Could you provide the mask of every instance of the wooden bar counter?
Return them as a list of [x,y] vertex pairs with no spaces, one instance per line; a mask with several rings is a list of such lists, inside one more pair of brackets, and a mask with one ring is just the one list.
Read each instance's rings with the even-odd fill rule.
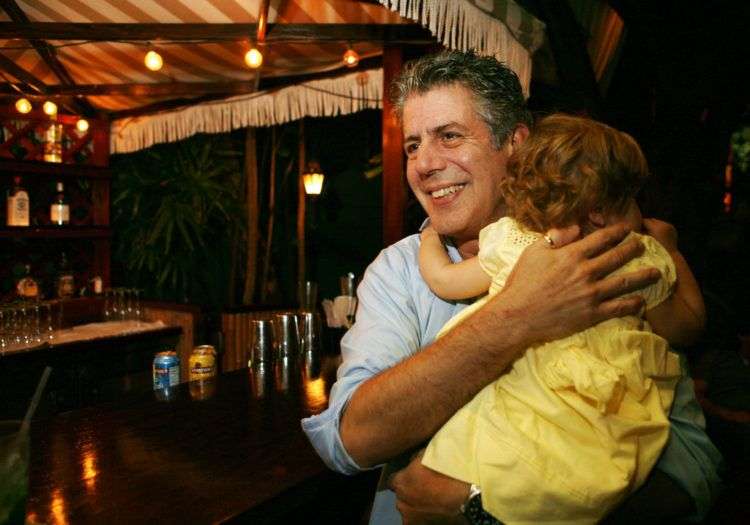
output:
[[325,355],[319,362],[275,363],[263,371],[239,370],[218,376],[212,388],[198,388],[199,383],[182,384],[171,390],[168,400],[158,400],[156,392],[126,393],[117,401],[55,415],[32,424],[29,497],[27,503],[27,523],[68,524],[109,523],[207,523],[232,522],[261,523],[359,523],[373,492],[375,473],[348,479],[328,471],[305,438],[298,420],[325,408],[339,358]]

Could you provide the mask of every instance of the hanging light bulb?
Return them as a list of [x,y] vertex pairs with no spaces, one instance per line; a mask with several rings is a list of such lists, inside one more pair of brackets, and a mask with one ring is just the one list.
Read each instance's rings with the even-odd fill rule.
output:
[[43,109],[44,113],[51,117],[53,117],[57,115],[58,108],[57,106],[54,102],[50,101],[46,101],[43,105]]
[[253,47],[245,54],[244,59],[246,64],[251,68],[256,69],[262,65],[263,60],[263,56],[261,52],[257,48]]
[[32,107],[31,103],[25,98],[21,98],[14,104],[18,112],[24,114],[31,112]]
[[346,66],[352,68],[357,66],[359,62],[360,58],[357,52],[350,48],[343,54],[342,60]]
[[160,54],[153,50],[149,50],[145,56],[144,61],[147,68],[152,71],[157,71],[161,69],[163,65],[163,60]]
[[86,132],[89,128],[89,124],[87,120],[82,118],[80,118],[76,123],[76,129],[80,132]]

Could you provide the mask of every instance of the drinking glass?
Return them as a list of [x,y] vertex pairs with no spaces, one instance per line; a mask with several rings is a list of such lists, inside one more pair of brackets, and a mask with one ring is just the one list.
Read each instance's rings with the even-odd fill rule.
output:
[[132,291],[134,295],[134,315],[135,319],[139,324],[142,320],[142,314],[140,298],[140,294],[141,290],[139,289],[133,289]]
[[50,341],[54,340],[55,336],[54,335],[55,328],[53,322],[53,315],[52,311],[53,303],[50,301],[42,303],[42,311],[41,313],[45,320],[44,322],[46,326],[44,331],[45,331],[47,340]]
[[32,328],[33,330],[33,340],[38,344],[42,342],[41,324],[40,315],[41,310],[39,301],[35,301],[32,306],[33,316]]
[[253,367],[262,363],[266,363],[271,361],[273,350],[274,339],[273,324],[268,320],[261,319],[252,321],[252,333],[249,353],[250,357],[248,363],[248,367]]
[[114,316],[114,310],[113,291],[111,288],[107,288],[104,292],[103,312],[103,316],[105,321],[110,321]]
[[10,343],[9,339],[8,318],[8,309],[4,305],[0,305],[0,355],[3,354]]
[[14,523],[23,524],[25,520],[26,501],[28,490],[29,436],[28,430],[21,431],[21,421],[0,421],[0,523]]
[[133,290],[129,288],[124,288],[123,291],[124,296],[125,318],[128,320],[134,320],[134,303],[133,305],[134,295]]

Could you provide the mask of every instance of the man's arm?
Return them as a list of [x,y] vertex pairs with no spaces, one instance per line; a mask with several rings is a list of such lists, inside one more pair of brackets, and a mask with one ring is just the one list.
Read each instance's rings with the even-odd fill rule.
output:
[[[376,465],[418,445],[433,435],[443,423],[482,388],[498,377],[523,350],[535,343],[563,337],[609,318],[637,313],[642,304],[640,297],[618,297],[654,282],[658,277],[656,270],[644,270],[623,276],[605,277],[641,252],[643,247],[637,242],[627,242],[617,246],[628,232],[621,226],[612,226],[598,231],[581,240],[553,250],[543,241],[536,242],[525,251],[508,280],[505,288],[481,309],[443,337],[416,354],[363,383],[353,395],[341,419],[340,434],[344,447],[361,468]],[[579,235],[576,227],[553,233],[559,246]]]

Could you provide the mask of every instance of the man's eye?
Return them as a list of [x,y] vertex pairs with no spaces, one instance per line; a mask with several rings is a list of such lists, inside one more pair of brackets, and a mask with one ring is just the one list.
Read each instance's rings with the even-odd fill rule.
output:
[[443,139],[446,140],[451,141],[449,140],[454,140],[460,137],[460,135],[456,133],[452,132],[445,132],[443,135]]
[[416,151],[418,147],[418,144],[414,143],[410,143],[405,146],[405,151],[407,155],[412,153]]

